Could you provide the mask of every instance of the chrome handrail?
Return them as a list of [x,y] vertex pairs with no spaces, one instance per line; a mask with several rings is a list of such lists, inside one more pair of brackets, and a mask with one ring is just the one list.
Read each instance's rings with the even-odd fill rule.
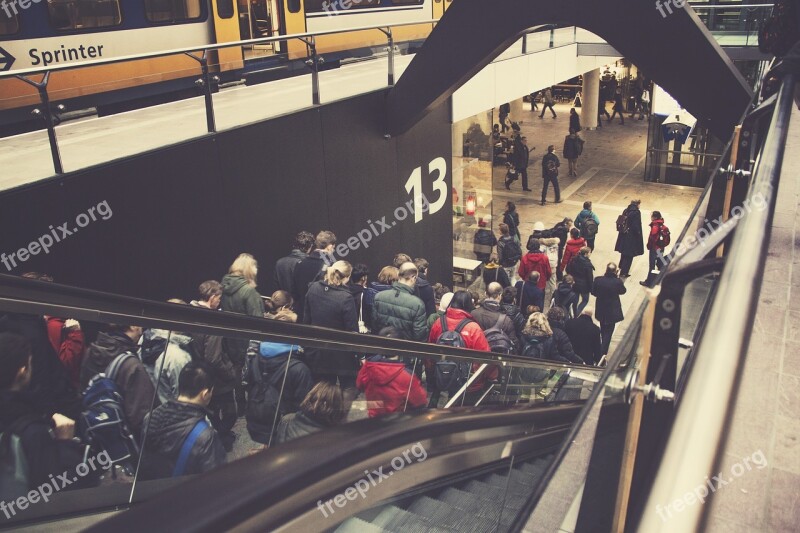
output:
[[[769,234],[775,207],[776,191],[786,145],[795,81],[793,74],[786,74],[779,92],[770,127],[755,170],[749,198],[761,195],[769,208],[750,212],[738,225],[706,325],[706,332],[742,332],[738,334],[705,335],[698,348],[691,374],[688,378],[661,464],[649,495],[638,530],[650,532],[697,531],[703,520],[708,505],[692,505],[664,521],[658,512],[678,500],[713,474],[720,462],[725,442],[725,427],[733,415],[734,399],[742,367],[746,358],[761,286],[769,242],[764,236]],[[743,293],[741,287],[750,288]]]

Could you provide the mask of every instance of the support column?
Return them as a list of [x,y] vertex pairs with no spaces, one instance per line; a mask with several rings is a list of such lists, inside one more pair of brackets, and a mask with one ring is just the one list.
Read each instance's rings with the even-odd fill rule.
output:
[[593,130],[597,128],[599,91],[600,91],[600,69],[597,69],[583,74],[582,101],[582,106],[580,109],[581,124],[584,129]]
[[520,99],[514,100],[510,102],[511,110],[511,120],[516,122],[520,122],[524,120],[528,117],[529,113],[525,112],[523,105],[523,101],[520,97]]

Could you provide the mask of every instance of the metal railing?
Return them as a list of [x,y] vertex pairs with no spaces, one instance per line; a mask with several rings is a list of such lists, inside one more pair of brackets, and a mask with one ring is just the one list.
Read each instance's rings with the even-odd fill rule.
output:
[[[751,211],[738,225],[706,325],[708,332],[742,332],[735,335],[717,335],[701,342],[693,362],[694,366],[686,384],[662,462],[670,468],[660,468],[653,485],[639,527],[639,531],[693,531],[699,528],[710,506],[689,506],[670,520],[668,525],[657,515],[657,504],[664,506],[683,497],[705,475],[711,476],[720,460],[725,441],[725,428],[732,415],[737,384],[746,358],[766,262],[771,224],[775,208],[776,191],[786,145],[790,115],[792,110],[795,79],[793,74],[785,74],[773,113],[771,125],[755,170],[749,198],[759,195],[764,198],[768,209]],[[740,287],[751,288],[743,294]]]

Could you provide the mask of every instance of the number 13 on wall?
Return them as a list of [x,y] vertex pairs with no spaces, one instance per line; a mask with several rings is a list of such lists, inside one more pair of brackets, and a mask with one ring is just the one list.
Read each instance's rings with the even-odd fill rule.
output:
[[431,178],[435,178],[432,183],[434,192],[437,196],[433,202],[428,202],[422,191],[422,167],[418,167],[414,169],[406,183],[405,188],[408,193],[411,193],[414,201],[414,211],[415,223],[421,222],[423,216],[423,212],[430,214],[434,214],[440,210],[445,205],[448,192],[448,188],[445,179],[447,171],[447,161],[442,157],[437,157],[428,163],[428,174]]

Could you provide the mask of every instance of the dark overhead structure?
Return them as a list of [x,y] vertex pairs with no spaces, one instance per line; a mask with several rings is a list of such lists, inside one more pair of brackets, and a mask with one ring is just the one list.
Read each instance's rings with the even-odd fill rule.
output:
[[[459,0],[452,4],[388,96],[388,133],[395,136],[404,133],[430,111],[443,102],[472,77],[530,29],[543,24],[574,25],[591,31],[604,39],[666,90],[720,139],[727,139],[751,100],[752,93],[745,80],[688,4],[683,9],[675,7],[673,1],[653,2],[641,0]],[[669,4],[670,13],[663,4]]]

